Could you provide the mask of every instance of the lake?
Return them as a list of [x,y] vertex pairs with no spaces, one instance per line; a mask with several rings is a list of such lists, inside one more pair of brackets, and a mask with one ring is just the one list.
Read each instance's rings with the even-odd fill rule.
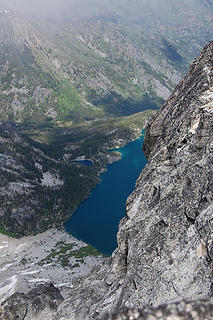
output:
[[93,164],[94,163],[90,160],[86,160],[88,159],[84,160],[72,160],[73,163],[81,164],[89,166],[92,166]]
[[82,202],[65,225],[65,228],[67,232],[93,246],[105,255],[111,255],[117,246],[116,236],[119,222],[125,214],[125,207],[126,199],[134,189],[136,180],[147,162],[147,161],[142,151],[142,146],[144,137],[143,135],[138,139],[129,143],[124,148],[114,149],[122,153],[122,159],[114,163],[107,166],[107,172],[100,175],[102,180],[92,192],[88,199]]

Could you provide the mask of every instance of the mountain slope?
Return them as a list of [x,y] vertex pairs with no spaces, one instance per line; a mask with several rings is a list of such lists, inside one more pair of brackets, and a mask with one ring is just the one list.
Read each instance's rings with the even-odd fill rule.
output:
[[[91,187],[94,187],[98,180],[96,176],[97,169],[73,166],[67,162],[62,161],[58,161],[50,157],[44,147],[40,143],[33,141],[22,135],[19,128],[12,124],[1,124],[0,129],[0,168],[1,172],[0,193],[1,202],[0,215],[0,225],[8,231],[15,233],[16,235],[31,234],[46,230],[52,226],[60,227],[62,222],[67,219],[78,203],[88,196]],[[68,197],[66,191],[72,189]]]
[[[48,119],[53,119],[68,114],[76,121],[75,117],[79,117],[82,111],[83,117],[83,121],[91,113],[94,117],[98,116],[99,111],[87,107],[73,86],[66,80],[67,76],[60,71],[58,65],[60,62],[54,54],[58,51],[47,39],[34,24],[33,21],[9,13],[7,14],[0,14],[1,34],[1,47],[0,45],[2,66],[1,69],[1,106],[0,111],[2,120],[9,120],[39,122],[43,122]],[[69,98],[69,103],[66,102]]]
[[[78,122],[85,120],[103,117],[110,114],[119,116],[128,115],[151,108],[156,108],[169,93],[176,81],[170,79],[178,77],[172,67],[168,67],[168,77],[163,76],[164,67],[152,69],[149,63],[141,61],[142,57],[142,49],[136,45],[138,39],[134,40],[134,32],[126,30],[124,34],[121,28],[113,25],[91,24],[79,24],[59,26],[56,35],[53,26],[40,21],[40,23],[8,13],[0,15],[1,31],[1,47],[0,45],[2,63],[1,74],[1,120],[7,120],[41,122],[51,119],[63,119],[67,118]],[[138,77],[135,77],[135,69],[138,69]],[[99,42],[104,35],[106,41]],[[167,63],[161,59],[162,65]],[[150,85],[154,77],[154,85]]]
[[213,28],[212,18],[213,13],[202,1],[165,1],[163,5],[159,5],[159,1],[154,0],[137,2],[130,6],[129,0],[122,3],[108,1],[101,2],[91,1],[90,6],[84,3],[84,10],[82,10],[83,3],[76,4],[75,2],[57,5],[53,5],[58,14],[53,16],[40,6],[43,18],[25,3],[2,5],[12,10],[0,12],[0,23],[1,27],[0,40],[0,46],[2,63],[0,88],[1,96],[1,102],[0,115],[3,120],[11,119],[17,121],[43,122],[53,119],[68,119],[77,122],[90,119],[101,118],[109,114],[117,116],[127,115],[149,109],[158,108],[169,95],[191,62],[204,44],[211,39]]

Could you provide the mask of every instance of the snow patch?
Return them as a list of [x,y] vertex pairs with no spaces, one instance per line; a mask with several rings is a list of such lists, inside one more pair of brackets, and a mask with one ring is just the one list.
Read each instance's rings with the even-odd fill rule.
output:
[[30,275],[35,274],[40,272],[40,270],[36,270],[30,271],[31,270],[27,271],[24,271],[20,272],[20,274],[25,275]]
[[12,263],[8,264],[6,264],[2,269],[1,267],[1,272],[6,271],[7,270],[11,267]]
[[136,214],[138,211],[138,210],[140,203],[142,195],[140,194],[137,199],[134,199],[133,203],[130,209],[127,206],[127,215],[129,218],[133,218]]
[[208,112],[213,113],[213,87],[211,87],[211,88],[203,93],[200,98],[201,104],[202,102],[201,108]]
[[5,246],[0,246],[0,250],[4,248],[7,248],[9,246],[7,245],[3,245]]
[[61,283],[63,284],[55,285],[57,288],[65,287],[68,288],[72,288],[75,286],[68,284],[70,283]]
[[45,172],[44,174],[43,172],[42,186],[44,186],[55,187],[60,186],[64,184],[63,180],[61,180],[58,176],[53,174],[49,172]]
[[189,130],[190,133],[195,134],[196,133],[196,129],[198,128],[200,121],[200,117],[198,117],[192,122],[191,127]]
[[[17,275],[15,275],[11,277],[7,279],[7,280],[0,284],[1,289],[0,290],[0,301],[3,301],[10,297],[11,295],[15,293],[15,291],[17,280]],[[6,285],[3,284],[7,283],[6,284]]]
[[46,279],[38,278],[36,279],[28,280],[29,283],[36,283],[41,282],[45,283],[50,282],[50,279]]

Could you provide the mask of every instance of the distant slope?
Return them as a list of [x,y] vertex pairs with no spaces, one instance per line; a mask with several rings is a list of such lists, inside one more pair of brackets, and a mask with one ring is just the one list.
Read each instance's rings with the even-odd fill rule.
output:
[[5,120],[9,119],[17,121],[43,122],[52,119],[68,119],[77,122],[99,118],[108,115],[128,115],[148,109],[158,108],[168,96],[202,46],[211,39],[213,28],[213,13],[210,9],[211,1],[165,1],[161,4],[155,0],[131,3],[126,0],[121,3],[108,0],[100,2],[94,0],[82,10],[83,2],[76,4],[73,0],[69,3],[53,6],[47,20],[48,3],[43,9],[41,18],[38,11],[31,11],[26,2],[12,3],[3,6],[25,12],[17,14],[11,9],[7,14],[0,12],[0,40],[1,76],[0,91],[1,97],[0,118]]
[[[69,119],[76,122],[98,118],[111,114],[116,116],[127,115],[159,106],[175,84],[178,74],[171,66],[167,68],[167,75],[163,75],[164,67],[158,67],[155,57],[143,51],[142,39],[140,45],[132,30],[125,30],[115,25],[105,25],[101,23],[75,24],[70,24],[58,27],[58,32],[55,32],[53,25],[35,21],[20,17],[13,13],[8,14],[0,14],[0,23],[1,29],[0,40],[0,54],[2,65],[0,70],[1,76],[0,90],[1,98],[0,119],[5,120],[43,122],[49,119]],[[166,64],[165,58],[161,59],[161,66]]]
[[8,14],[2,13],[0,16],[0,25],[1,29],[0,38],[0,55],[1,63],[0,74],[1,78],[0,85],[0,93],[1,97],[0,106],[0,120],[7,120],[41,122],[50,119],[64,117],[68,115],[77,121],[87,119],[92,113],[92,118],[98,117],[99,112],[85,104],[73,85],[67,79],[68,76],[61,71],[59,66],[63,63],[63,59],[57,58],[57,50],[40,31],[31,20],[20,17],[15,14]]

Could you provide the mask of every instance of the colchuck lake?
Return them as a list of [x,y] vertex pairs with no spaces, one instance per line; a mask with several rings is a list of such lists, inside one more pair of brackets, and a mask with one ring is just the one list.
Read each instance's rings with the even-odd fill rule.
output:
[[142,150],[142,146],[144,138],[144,131],[141,136],[141,137],[121,148],[115,150],[120,152],[122,156],[121,160],[107,166],[107,171],[101,174],[101,183],[92,191],[90,196],[82,203],[80,205],[65,225],[65,228],[67,232],[93,246],[105,255],[109,255],[114,251],[117,246],[116,236],[119,222],[125,214],[125,205],[127,198],[134,189],[136,180],[147,162]]

